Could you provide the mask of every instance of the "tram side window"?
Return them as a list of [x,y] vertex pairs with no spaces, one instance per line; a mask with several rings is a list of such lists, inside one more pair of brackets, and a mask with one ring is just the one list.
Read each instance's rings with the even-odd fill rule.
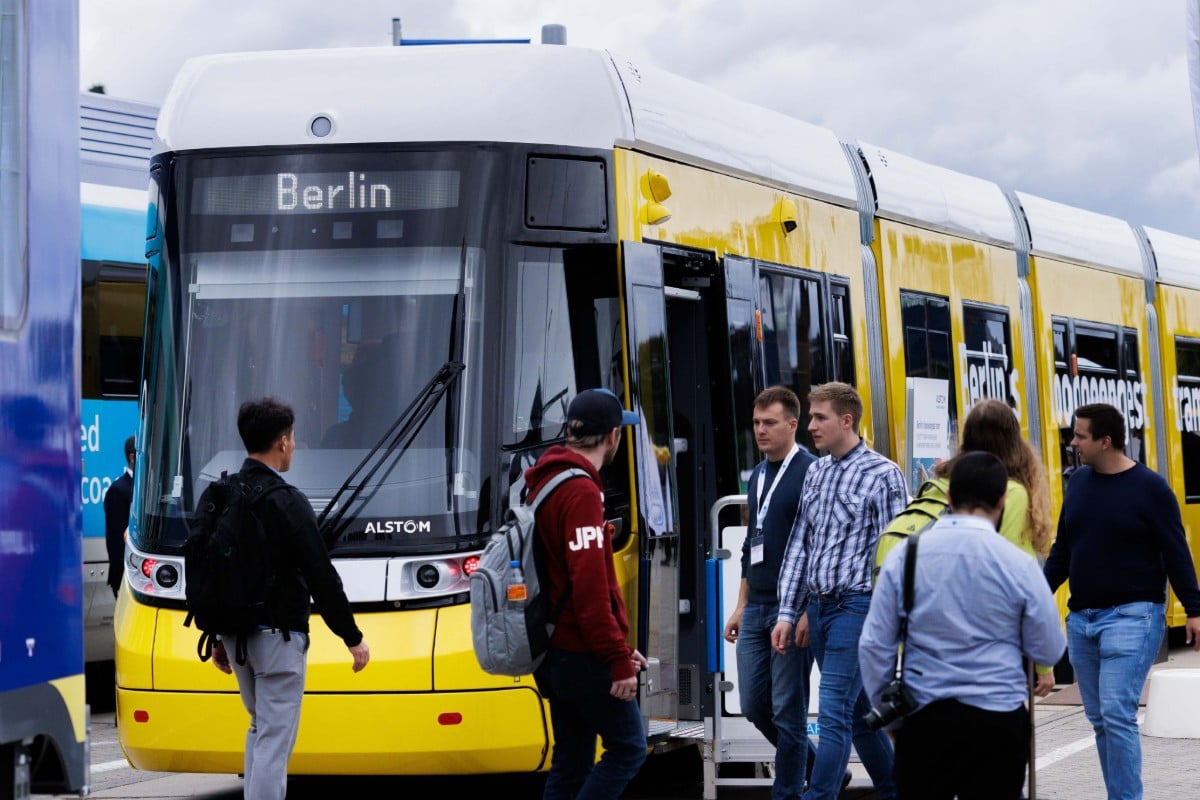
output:
[[1009,313],[1003,309],[963,303],[963,341],[960,349],[962,366],[964,411],[983,398],[998,399],[1014,407],[1017,402],[1010,380],[1013,368]]
[[[952,357],[950,307],[949,299],[945,297],[914,292],[902,291],[900,295],[906,377],[918,378],[945,379],[948,383],[950,397],[955,397],[955,386]],[[957,441],[957,403],[949,403],[949,410],[951,439]]]
[[521,248],[517,251],[515,290],[508,305],[508,361],[511,365],[511,383],[506,400],[506,418],[511,422],[505,438],[508,444],[533,443],[554,439],[563,435],[567,406],[576,393],[576,377],[566,285],[561,251],[541,248]]
[[1200,503],[1200,340],[1176,338],[1176,358],[1177,374],[1175,391],[1176,425],[1180,433],[1182,466],[1184,478],[1186,503]]
[[24,197],[25,129],[23,119],[25,79],[23,41],[25,27],[22,0],[0,0],[0,328],[11,329],[19,326],[24,307],[29,266],[25,257],[26,210]]

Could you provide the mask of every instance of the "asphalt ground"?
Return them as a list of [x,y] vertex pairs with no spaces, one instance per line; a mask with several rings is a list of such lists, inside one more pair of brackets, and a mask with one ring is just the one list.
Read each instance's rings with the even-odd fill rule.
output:
[[[1102,799],[1105,795],[1091,729],[1080,706],[1068,702],[1077,695],[1070,687],[1059,687],[1060,701],[1037,704],[1035,718],[1037,798]],[[91,731],[91,797],[112,800],[202,798],[209,800],[235,800],[242,796],[242,782],[237,776],[151,773],[131,769],[120,751],[112,712],[94,714]],[[345,796],[365,797],[382,796],[467,796],[485,791],[491,795],[532,799],[540,796],[542,776],[508,775],[423,778],[329,777],[293,777],[289,782],[288,800]],[[1200,720],[1195,721],[1197,738],[1142,737],[1144,800],[1194,800],[1200,796]],[[624,797],[640,800],[690,800],[703,797],[700,751],[689,748],[652,757]],[[1181,645],[1171,649],[1165,662],[1155,665],[1151,675],[1160,670],[1200,669],[1200,655]],[[868,800],[876,796],[861,765],[851,764],[854,780],[842,796],[843,800]],[[766,800],[770,796],[767,787],[721,789],[720,800]],[[50,795],[33,795],[41,800],[49,800]]]

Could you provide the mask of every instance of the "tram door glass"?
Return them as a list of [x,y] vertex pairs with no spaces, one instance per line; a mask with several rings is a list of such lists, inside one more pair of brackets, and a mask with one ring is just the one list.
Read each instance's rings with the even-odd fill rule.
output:
[[[951,397],[955,397],[955,379],[952,359],[950,303],[947,297],[907,291],[902,291],[900,295],[906,377],[940,379],[948,381]],[[949,439],[953,443],[958,441],[958,415],[957,404],[949,403]]]
[[1187,504],[1200,503],[1200,339],[1177,337],[1175,341],[1177,374],[1175,391],[1175,424],[1180,434],[1182,467]]
[[854,364],[850,328],[849,285],[822,273],[787,271],[758,262],[759,306],[761,317],[761,340],[764,386],[782,385],[792,389],[801,400],[801,416],[797,434],[798,442],[815,452],[806,423],[808,416],[808,395],[813,387],[831,381],[854,383]]

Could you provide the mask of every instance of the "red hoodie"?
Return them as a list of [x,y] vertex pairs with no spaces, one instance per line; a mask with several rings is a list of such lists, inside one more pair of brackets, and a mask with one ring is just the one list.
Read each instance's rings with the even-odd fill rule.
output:
[[570,587],[570,593],[559,617],[550,646],[569,651],[593,654],[608,665],[613,681],[630,678],[636,674],[631,657],[633,651],[627,642],[628,626],[623,599],[615,575],[612,546],[606,535],[600,478],[595,466],[580,452],[561,446],[553,446],[525,474],[530,499],[553,475],[573,467],[584,469],[593,479],[574,478],[560,485],[542,504],[537,512],[536,529],[545,557],[544,568],[550,610],[558,608],[563,593]]

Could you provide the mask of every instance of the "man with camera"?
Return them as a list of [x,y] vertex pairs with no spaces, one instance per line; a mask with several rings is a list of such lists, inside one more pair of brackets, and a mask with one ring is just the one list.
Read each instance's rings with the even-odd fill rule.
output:
[[[1022,656],[1039,664],[1056,664],[1066,647],[1057,607],[1035,560],[997,534],[1005,497],[1007,474],[1003,464],[991,453],[975,452],[960,456],[951,474],[948,494],[951,512],[910,542],[890,552],[881,570],[859,644],[862,678],[874,706],[865,720],[874,727],[890,726],[895,734],[895,776],[899,798],[1020,797],[1029,753],[1030,720],[1024,704],[1028,687]],[[905,614],[906,561],[913,558],[910,611]]]

